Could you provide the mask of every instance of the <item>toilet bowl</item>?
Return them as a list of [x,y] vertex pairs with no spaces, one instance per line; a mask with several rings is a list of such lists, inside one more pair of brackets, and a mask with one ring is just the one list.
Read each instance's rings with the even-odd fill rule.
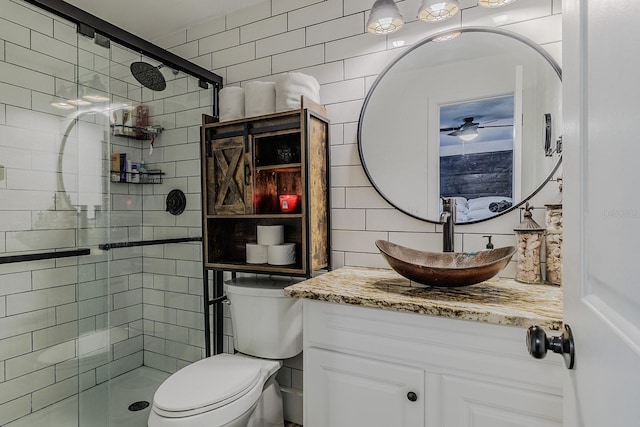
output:
[[283,427],[282,397],[275,377],[282,364],[281,359],[295,356],[302,351],[302,317],[300,300],[284,297],[283,288],[294,283],[293,279],[253,278],[241,278],[225,283],[225,290],[229,299],[234,333],[234,347],[243,353],[216,355],[191,364],[171,375],[156,391],[148,422],[148,427]]

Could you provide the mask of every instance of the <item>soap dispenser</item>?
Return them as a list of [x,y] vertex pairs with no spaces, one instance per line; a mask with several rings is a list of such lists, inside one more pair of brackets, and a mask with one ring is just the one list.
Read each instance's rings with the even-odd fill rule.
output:
[[563,230],[562,192],[562,178],[558,176],[557,180],[559,184],[559,192],[555,199],[549,204],[545,204],[546,210],[545,218],[546,226],[545,238],[546,248],[546,282],[550,284],[561,285],[562,279],[562,252]]
[[542,283],[542,278],[541,265],[540,256],[544,229],[532,219],[532,213],[533,207],[527,202],[525,205],[524,219],[519,226],[514,229],[517,243],[517,266],[515,278],[517,281],[525,283]]

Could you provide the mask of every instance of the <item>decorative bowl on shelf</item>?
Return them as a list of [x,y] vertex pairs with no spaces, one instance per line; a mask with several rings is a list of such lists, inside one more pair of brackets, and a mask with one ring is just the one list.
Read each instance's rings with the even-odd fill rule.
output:
[[515,253],[515,247],[511,246],[472,252],[431,252],[421,251],[405,247],[383,240],[376,240],[376,245],[385,259],[394,270],[404,277],[421,284],[437,287],[461,287],[476,284],[492,278],[505,268]]

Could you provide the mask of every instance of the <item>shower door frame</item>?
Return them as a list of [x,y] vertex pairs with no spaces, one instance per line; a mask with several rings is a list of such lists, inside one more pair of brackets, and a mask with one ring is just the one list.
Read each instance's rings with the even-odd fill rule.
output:
[[25,0],[26,2],[66,19],[78,25],[78,32],[92,39],[98,33],[121,45],[161,62],[169,67],[183,72],[199,79],[200,88],[207,89],[206,83],[212,84],[214,88],[214,98],[213,102],[214,116],[218,118],[218,98],[217,94],[223,85],[222,77],[137,36],[61,0]]

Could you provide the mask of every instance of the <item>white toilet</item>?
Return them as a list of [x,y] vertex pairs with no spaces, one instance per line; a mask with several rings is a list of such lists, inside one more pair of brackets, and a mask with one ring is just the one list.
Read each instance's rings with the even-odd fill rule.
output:
[[163,382],[154,395],[153,403],[148,422],[149,427],[269,427],[284,426],[281,391],[275,379],[276,373],[282,365],[281,359],[293,357],[302,351],[302,306],[300,300],[283,296],[283,288],[296,282],[291,278],[255,278],[239,278],[225,283],[224,288],[230,303],[235,349],[242,353],[217,355],[196,362],[176,372]]

